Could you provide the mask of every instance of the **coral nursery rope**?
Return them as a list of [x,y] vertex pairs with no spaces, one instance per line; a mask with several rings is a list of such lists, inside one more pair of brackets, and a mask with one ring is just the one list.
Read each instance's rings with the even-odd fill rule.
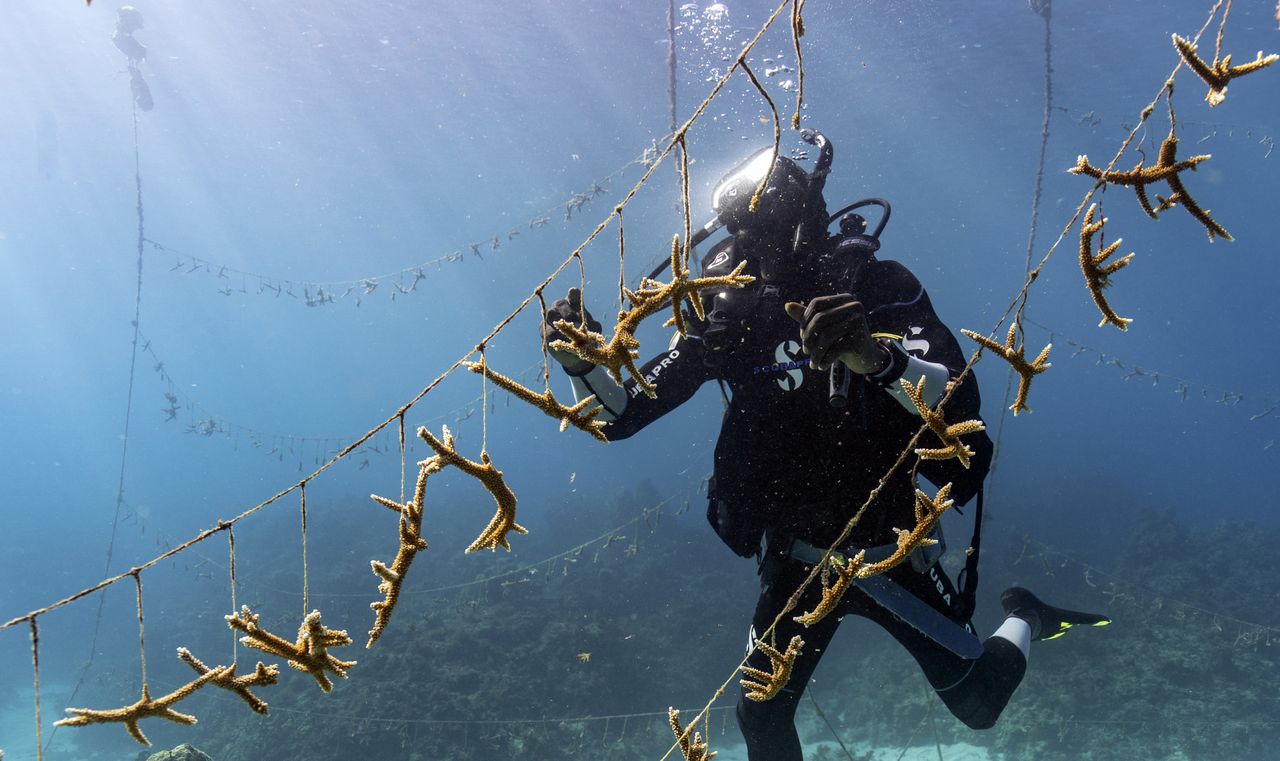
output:
[[762,25],[690,116],[676,131],[648,164],[644,173],[602,221],[597,224],[582,242],[513,309],[493,326],[474,348],[452,363],[419,392],[385,419],[332,456],[303,479],[281,490],[235,516],[201,532],[189,540],[124,573],[106,579],[44,607],[13,618],[0,624],[1,631],[74,602],[174,556],[249,517],[298,489],[306,482],[314,479],[345,458],[406,413],[508,326],[566,269],[577,260],[581,264],[581,254],[634,198],[719,94],[749,53],[793,0],[783,0]]

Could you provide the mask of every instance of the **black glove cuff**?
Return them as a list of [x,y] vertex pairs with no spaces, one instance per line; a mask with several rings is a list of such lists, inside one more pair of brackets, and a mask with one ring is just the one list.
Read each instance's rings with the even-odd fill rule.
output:
[[866,376],[871,381],[882,388],[888,388],[901,378],[909,366],[910,356],[899,342],[890,339],[882,338],[877,342],[888,351],[890,360],[888,365],[878,373]]

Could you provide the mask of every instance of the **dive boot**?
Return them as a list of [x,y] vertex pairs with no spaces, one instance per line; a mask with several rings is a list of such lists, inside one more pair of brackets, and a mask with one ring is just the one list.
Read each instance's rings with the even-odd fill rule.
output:
[[1074,626],[1105,626],[1111,622],[1109,618],[1100,614],[1080,612],[1053,607],[1041,601],[1027,589],[1020,587],[1011,587],[1003,592],[1001,601],[1006,614],[1022,619],[1030,625],[1032,641],[1050,640],[1061,636]]

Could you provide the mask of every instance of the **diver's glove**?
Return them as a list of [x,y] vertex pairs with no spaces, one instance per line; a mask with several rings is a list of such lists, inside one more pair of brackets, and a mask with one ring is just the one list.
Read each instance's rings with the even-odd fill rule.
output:
[[825,370],[836,360],[843,362],[851,371],[864,375],[873,375],[885,369],[891,361],[888,351],[871,336],[864,306],[852,294],[842,293],[812,299],[807,306],[794,302],[785,303],[785,312],[799,324],[802,351],[810,356],[810,365],[812,369]]
[[541,327],[543,341],[551,356],[559,362],[570,375],[581,376],[596,366],[567,351],[551,348],[553,341],[565,341],[569,339],[554,327],[561,320],[576,325],[585,325],[588,330],[598,333],[602,331],[602,324],[595,320],[583,306],[581,290],[577,288],[572,288],[568,291],[567,298],[558,300],[548,309]]

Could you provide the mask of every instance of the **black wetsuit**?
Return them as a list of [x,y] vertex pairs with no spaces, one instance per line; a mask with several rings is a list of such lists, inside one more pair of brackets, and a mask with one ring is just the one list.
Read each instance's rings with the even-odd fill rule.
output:
[[[704,299],[711,321],[645,364],[641,370],[657,385],[657,399],[648,398],[631,380],[624,384],[629,398],[621,417],[604,428],[611,441],[628,437],[684,402],[708,380],[722,380],[732,392],[716,448],[708,517],[722,539],[741,556],[756,555],[763,534],[768,546],[761,563],[762,588],[752,631],[764,631],[811,567],[783,551],[794,537],[821,549],[830,546],[918,429],[921,421],[879,384],[853,374],[843,410],[830,405],[829,372],[812,370],[800,351],[797,323],[784,313],[783,304],[838,293],[851,292],[866,306],[871,333],[896,336],[908,354],[945,367],[954,378],[966,362],[954,335],[938,318],[921,284],[903,264],[871,258],[863,266],[843,261],[843,248],[836,239],[825,242],[821,258],[830,264],[791,281],[723,291]],[[885,611],[855,588],[846,593],[839,610],[808,630],[785,616],[775,636],[781,648],[798,632],[807,644],[794,666],[788,688],[768,702],[740,701],[739,714],[752,761],[798,761],[802,755],[792,719],[798,700],[842,615],[855,612],[881,624],[910,651],[952,711],[972,727],[991,726],[1021,677],[1025,662],[1015,646],[1002,639],[987,642],[988,655],[975,662],[961,659]],[[914,527],[914,497],[908,463],[889,480],[845,547],[874,547],[894,542],[893,528]],[[921,462],[920,473],[936,484],[953,483],[952,496],[962,506],[977,493],[990,462],[992,444],[984,432],[963,439],[976,452],[968,470],[954,460]],[[938,565],[921,573],[905,562],[889,577],[964,626],[953,586]],[[979,417],[979,392],[972,379],[959,388],[945,408],[946,419],[956,421]],[[704,257],[703,275],[725,274],[737,264],[729,241]],[[821,592],[814,584],[799,608],[811,611]],[[749,665],[769,672],[769,660],[757,651]],[[919,446],[938,446],[930,434]]]

